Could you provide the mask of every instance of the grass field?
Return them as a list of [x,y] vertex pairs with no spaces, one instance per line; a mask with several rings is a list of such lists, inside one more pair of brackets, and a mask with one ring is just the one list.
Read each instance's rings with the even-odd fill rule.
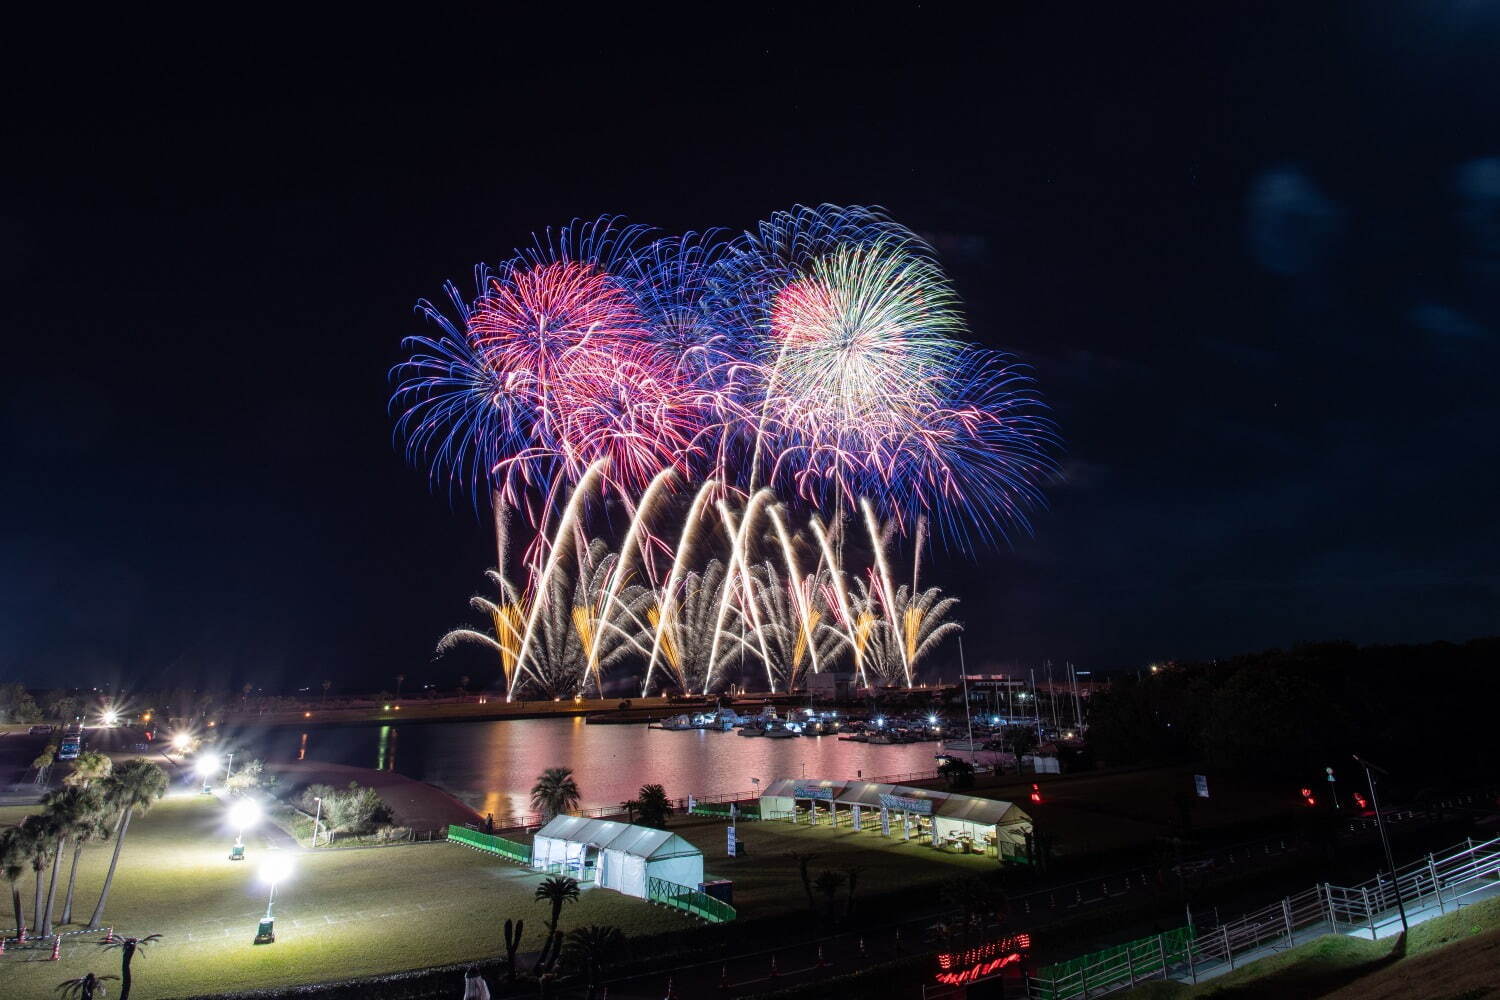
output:
[[1493,898],[1413,927],[1401,954],[1394,953],[1395,938],[1374,942],[1362,937],[1330,934],[1289,951],[1267,957],[1198,986],[1156,982],[1124,994],[1130,1000],[1183,1000],[1212,997],[1221,1000],[1274,1000],[1289,997],[1346,1000],[1395,1000],[1407,997],[1475,998],[1500,995],[1500,898]]
[[[257,879],[258,860],[268,853],[261,838],[247,834],[250,859],[242,864],[226,860],[234,832],[223,827],[223,805],[193,793],[177,793],[132,822],[104,922],[124,935],[164,934],[163,939],[136,958],[135,968],[137,1000],[347,978],[475,959],[502,953],[501,925],[506,917],[526,918],[526,951],[539,947],[547,908],[531,897],[541,877],[481,852],[443,843],[296,853],[294,875],[276,891],[276,944],[258,947],[251,944],[267,893]],[[744,919],[806,912],[806,899],[793,852],[819,854],[811,873],[862,866],[856,899],[899,888],[938,884],[957,875],[997,869],[994,859],[947,854],[865,833],[774,823],[741,823],[737,829],[747,854],[728,859],[723,821],[678,817],[671,827],[703,850],[708,874],[735,880],[735,904]],[[0,997],[17,1000],[51,996],[57,983],[87,972],[118,972],[118,952],[103,951],[92,934],[64,938],[62,961],[49,962],[50,950],[12,950],[0,959]],[[591,923],[616,925],[634,936],[694,926],[686,916],[605,890],[585,889],[581,900],[564,910],[563,930]],[[111,847],[91,846],[80,870],[75,911],[86,921],[99,891]],[[28,810],[0,807],[0,824],[16,823]],[[30,877],[22,883],[29,918]]]
[[[221,828],[222,805],[194,794],[176,794],[132,822],[104,921],[124,935],[164,934],[163,940],[136,958],[134,997],[140,1000],[352,977],[468,960],[502,953],[501,925],[506,917],[525,917],[528,949],[539,947],[547,908],[531,898],[540,877],[487,855],[444,843],[298,854],[293,876],[276,891],[276,944],[256,948],[251,942],[266,902],[266,890],[256,879],[261,842],[247,834],[251,860],[233,864],[226,859],[233,832]],[[51,951],[10,951],[0,959],[0,997],[17,1000],[55,996],[55,984],[89,971],[118,973],[119,953],[98,948],[93,934],[63,938],[61,962],[46,961]],[[637,935],[691,926],[686,916],[608,891],[586,889],[580,901],[564,910],[563,930],[590,923],[611,924]],[[109,844],[85,852],[75,906],[85,921],[97,897],[109,856]],[[0,825],[18,822],[26,809],[0,808]],[[23,898],[30,916],[30,877],[23,884]],[[11,924],[8,899],[0,923]]]

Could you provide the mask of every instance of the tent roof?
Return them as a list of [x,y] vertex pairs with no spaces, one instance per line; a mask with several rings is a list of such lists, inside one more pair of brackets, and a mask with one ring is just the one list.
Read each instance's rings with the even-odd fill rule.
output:
[[1029,821],[1029,816],[1011,802],[992,800],[966,795],[951,795],[935,810],[938,817],[989,827]]
[[806,779],[780,778],[769,783],[765,791],[761,793],[762,797],[766,796],[791,798],[808,796],[796,794],[797,790],[815,787],[830,790],[833,798],[841,800],[841,796],[846,786],[844,782],[825,779]]
[[940,790],[865,781],[841,782],[828,780],[781,778],[770,783],[763,795],[785,797],[807,797],[794,794],[796,790],[811,787],[831,788],[835,802],[840,805],[881,808],[881,795],[892,795],[907,799],[931,801],[934,816],[985,826],[998,826],[1029,822],[1031,817],[1013,803]]
[[576,843],[584,843],[599,849],[618,851],[650,860],[701,854],[700,850],[680,836],[667,831],[609,820],[560,815],[551,820],[537,832],[536,837],[544,837]]

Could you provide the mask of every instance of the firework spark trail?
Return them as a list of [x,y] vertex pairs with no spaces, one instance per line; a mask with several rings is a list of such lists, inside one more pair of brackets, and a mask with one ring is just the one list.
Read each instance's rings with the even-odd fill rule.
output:
[[[600,458],[587,468],[575,487],[571,498],[558,524],[557,533],[550,548],[545,566],[537,581],[531,609],[518,658],[519,670],[528,670],[527,655],[533,642],[538,614],[551,598],[548,588],[552,577],[560,560],[565,533],[577,519],[588,486],[601,476],[608,459]],[[506,694],[507,701],[511,700],[514,690],[513,686]]]
[[[885,544],[871,506],[867,498],[861,498],[860,503],[873,551],[882,604],[886,607],[888,620],[894,613],[894,592],[885,554]],[[912,680],[911,662],[906,658],[905,644],[901,644],[902,661],[907,687],[911,686]]]
[[[715,659],[730,600],[741,590],[743,603],[753,626],[759,631],[760,624],[751,588],[750,575],[745,555],[745,548],[749,531],[759,507],[775,497],[767,488],[753,494],[747,504],[742,518],[737,527],[734,516],[723,499],[717,501],[715,505],[731,544],[730,557],[730,570],[732,574],[738,567],[740,587],[726,586],[715,623],[714,642],[710,655],[710,661]],[[766,666],[768,680],[774,693],[774,677],[771,673],[769,656],[762,642],[761,647],[762,658]]]
[[[646,518],[654,509],[654,501],[658,492],[676,475],[675,469],[669,467],[660,471],[649,484],[632,518],[612,574],[605,590],[601,604],[600,618],[608,621],[616,594],[628,569],[630,558]],[[597,654],[596,641],[588,645],[588,657],[591,662]]]
[[711,479],[704,483],[695,496],[689,508],[677,546],[675,555],[660,602],[660,620],[656,628],[642,692],[643,698],[649,689],[652,674],[660,652],[664,627],[672,615],[672,606],[687,558],[692,551],[692,542],[705,505],[710,501],[719,488],[718,481]]
[[[799,628],[807,631],[811,640],[812,630],[816,628],[803,586],[803,581],[786,527],[777,507],[773,506],[767,509],[778,538],[789,579],[788,583],[792,590],[798,615]],[[821,670],[816,643],[809,641],[809,650],[813,672],[818,674]]]
[[847,587],[841,562],[836,557],[820,521],[815,516],[811,522],[811,530],[820,548],[823,559],[828,568],[833,591],[836,599],[835,608],[846,629],[846,637],[854,656],[856,673],[862,685],[867,683],[864,667],[853,627],[854,619],[850,606]]

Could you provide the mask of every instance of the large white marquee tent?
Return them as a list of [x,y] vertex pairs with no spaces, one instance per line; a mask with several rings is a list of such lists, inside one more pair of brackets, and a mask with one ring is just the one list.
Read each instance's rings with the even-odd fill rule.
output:
[[642,898],[648,897],[648,879],[654,877],[694,890],[704,881],[702,852],[680,836],[667,831],[608,820],[559,815],[542,827],[533,839],[531,866],[538,871],[556,871],[585,881],[591,869],[597,885]]

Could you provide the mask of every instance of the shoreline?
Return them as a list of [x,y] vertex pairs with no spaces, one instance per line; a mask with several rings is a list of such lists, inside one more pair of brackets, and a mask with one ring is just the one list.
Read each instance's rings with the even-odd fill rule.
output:
[[[715,703],[713,699],[671,699],[657,696],[646,698],[620,698],[506,702],[502,699],[479,701],[392,701],[387,705],[323,707],[311,705],[298,709],[264,713],[228,712],[218,721],[221,727],[252,728],[305,728],[321,726],[366,726],[583,717],[596,723],[643,723],[672,715],[704,710]],[[779,705],[805,702],[807,696],[777,694],[737,700],[741,707],[759,706],[769,702]]]

